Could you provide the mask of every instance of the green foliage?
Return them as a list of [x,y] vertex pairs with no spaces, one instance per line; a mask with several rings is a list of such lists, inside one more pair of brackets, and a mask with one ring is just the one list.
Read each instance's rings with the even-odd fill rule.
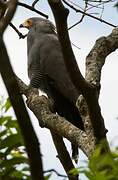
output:
[[108,153],[104,154],[100,154],[100,149],[98,148],[95,152],[93,156],[90,160],[88,164],[88,169],[89,170],[85,171],[85,175],[91,180],[118,180],[118,153],[116,152]]
[[50,179],[52,174],[51,173],[49,174],[43,178],[46,180],[49,180]]
[[28,161],[28,157],[27,157],[23,140],[19,127],[17,123],[17,120],[13,119],[13,117],[8,114],[10,114],[11,106],[9,99],[7,99],[4,103],[4,101],[1,97],[0,102],[0,180],[15,180],[13,179],[20,180],[27,179],[27,180],[31,179],[30,177],[30,173]]
[[75,169],[71,170],[71,172],[69,173],[76,174],[83,174],[90,180],[118,180],[118,154],[117,149],[116,147],[116,152],[101,154],[101,149],[99,148],[97,148],[92,157],[86,164],[86,167],[82,167]]

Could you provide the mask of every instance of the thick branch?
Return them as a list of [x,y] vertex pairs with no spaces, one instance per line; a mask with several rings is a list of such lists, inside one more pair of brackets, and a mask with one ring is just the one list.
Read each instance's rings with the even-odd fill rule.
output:
[[5,3],[2,1],[0,1],[0,19],[4,16],[6,9],[7,8],[6,3]]
[[[40,151],[39,147],[39,143],[33,128],[26,109],[24,102],[21,95],[20,94],[18,84],[11,66],[7,52],[7,51],[2,38],[2,34],[3,34],[7,26],[11,20],[16,8],[17,2],[18,1],[12,0],[8,2],[8,8],[6,14],[2,18],[0,22],[0,33],[1,31],[0,38],[0,71],[4,82],[8,92],[9,96],[11,102],[17,118],[19,125],[20,126],[26,147],[27,152],[28,154],[31,171],[32,177],[33,180],[37,180],[41,179],[42,180],[44,179],[43,174],[42,163]],[[28,133],[27,131],[28,129]],[[30,133],[30,137],[29,135]]]
[[17,0],[11,0],[7,2],[6,7],[7,5],[7,10],[5,16],[4,15],[5,14],[1,14],[3,15],[1,19],[0,22],[0,33],[3,34],[3,33],[11,20],[15,12],[17,5]]
[[94,84],[100,88],[101,71],[104,64],[107,56],[118,48],[118,28],[115,28],[110,35],[106,37],[102,37],[97,40],[94,46],[91,51],[88,55],[86,59],[86,80]]
[[51,130],[54,131],[61,136],[65,137],[66,138],[71,142],[74,144],[78,145],[81,150],[89,157],[90,157],[94,149],[94,143],[91,139],[89,140],[85,132],[82,131],[77,128],[69,122],[62,117],[56,114],[54,114],[50,111],[49,104],[49,100],[44,96],[39,96],[37,90],[38,89],[30,88],[23,83],[20,79],[18,79],[18,83],[22,93],[27,97],[27,102],[28,106],[30,109],[35,115],[39,121],[40,126],[45,127],[46,127]]
[[[0,38],[0,62],[0,68],[1,74],[5,84],[12,104],[17,118],[19,124],[24,138],[26,147],[28,153],[31,169],[32,177],[34,180],[38,180],[39,179],[43,180],[43,174],[41,160],[41,154],[39,148],[39,143],[37,138],[34,132],[34,130],[32,126],[24,103],[20,94],[19,95],[19,90],[11,66],[9,62],[9,60],[2,40]],[[30,133],[30,137],[29,135]]]
[[69,12],[69,10],[65,8],[60,0],[48,0],[50,6],[53,12],[55,18],[57,29],[59,40],[60,41],[63,54],[65,63],[69,74],[70,74],[71,79],[74,85],[75,85],[79,92],[85,93],[85,89],[87,91],[89,88],[90,90],[90,85],[86,82],[81,73],[78,67],[74,54],[72,49],[70,40],[68,32],[67,23],[67,19]]
[[[58,34],[61,45],[65,63],[71,79],[76,88],[81,92],[87,103],[89,114],[90,120],[92,125],[93,133],[95,137],[95,144],[98,144],[102,139],[106,139],[106,132],[104,124],[104,121],[102,117],[100,107],[98,103],[98,95],[96,86],[95,86],[91,83],[89,83],[85,80],[81,74],[76,62],[75,57],[72,50],[70,43],[70,41],[67,29],[67,21],[68,11],[63,5],[61,1],[62,0],[48,0],[54,15],[57,27]],[[60,15],[61,13],[61,17]]]
[[[102,117],[99,112],[100,112],[100,108],[98,104],[97,98],[99,97],[100,87],[101,71],[104,64],[107,56],[118,48],[118,28],[115,28],[110,35],[106,37],[102,37],[97,40],[94,46],[91,51],[88,55],[86,59],[86,80],[91,83],[95,85],[96,87],[96,99],[95,101],[94,95],[95,94],[91,95],[91,110],[93,105],[94,109],[93,110],[93,114],[96,119],[96,120],[94,123],[96,127],[96,131],[99,130],[98,133],[104,136],[105,131],[107,132],[104,127],[104,126],[103,122]],[[101,124],[99,122],[98,124],[100,118],[103,126],[102,127],[104,128],[101,128]],[[79,107],[81,108],[83,105]]]
[[0,39],[0,71],[5,84],[14,110],[23,135],[25,141],[26,149],[28,153],[31,170],[33,180],[39,180],[39,179],[43,180],[43,174],[41,158],[41,154],[39,148],[39,144],[38,140],[36,136],[30,120],[22,98],[19,92],[19,91],[15,77],[10,64],[9,61],[7,53],[5,49],[5,47],[1,38]]

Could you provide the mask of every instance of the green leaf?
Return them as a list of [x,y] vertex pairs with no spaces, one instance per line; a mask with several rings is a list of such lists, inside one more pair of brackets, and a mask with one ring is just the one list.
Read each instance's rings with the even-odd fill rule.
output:
[[4,155],[5,156],[3,152],[0,152],[0,159],[1,161],[3,157],[4,159]]
[[12,120],[14,119],[7,121],[5,125],[9,128],[17,128],[15,129],[19,128],[17,121],[18,120]]
[[15,165],[23,164],[26,163],[27,164],[28,163],[28,159],[25,157],[14,157],[14,158],[7,160],[3,161],[0,163],[0,167],[3,168],[3,167],[6,168],[10,168],[14,166]]
[[15,128],[18,133],[21,134],[21,131],[18,124],[17,120],[13,119],[12,119],[8,121],[7,121],[5,125],[6,125],[7,128],[12,129],[10,128]]
[[13,118],[10,116],[5,116],[3,117],[4,116],[0,117],[0,125],[2,125],[6,123],[6,122],[11,120]]
[[23,156],[24,153],[22,154],[18,152],[17,151],[17,150],[13,153],[12,151],[11,153],[12,150],[20,148],[18,147],[21,147],[21,144],[19,143],[17,143],[12,146],[7,148],[4,154],[5,156],[10,155],[12,155],[12,157],[19,157]]
[[49,174],[43,178],[46,180],[50,180],[48,179],[50,178],[52,174]]
[[85,171],[86,178],[87,176],[89,179],[90,180],[95,180],[93,174],[89,171]]
[[11,135],[7,137],[3,140],[1,141],[0,145],[0,149],[2,149],[8,147],[13,147],[15,144],[20,143],[22,146],[23,143],[21,142],[23,142],[20,134],[14,134],[12,135]]
[[5,111],[6,112],[10,109],[11,105],[9,98],[8,97],[4,105]]
[[15,168],[12,166],[8,168],[2,168],[2,176],[4,176],[4,178],[9,176],[9,174],[13,172],[14,170],[15,172]]
[[24,174],[23,171],[17,171],[19,170],[15,171],[14,171],[11,176],[17,178],[18,178],[25,179],[23,178],[27,179],[28,176],[29,178],[29,175]]
[[70,174],[75,175],[79,174],[79,169],[78,168],[74,168],[70,170],[69,173]]
[[101,147],[97,147],[94,152],[92,158],[92,159],[95,158],[99,157],[101,152]]
[[3,136],[7,135],[8,132],[6,128],[5,130],[1,131],[0,134],[0,138]]
[[28,165],[22,169],[24,172],[27,171],[29,172],[30,168],[29,169],[29,165]]

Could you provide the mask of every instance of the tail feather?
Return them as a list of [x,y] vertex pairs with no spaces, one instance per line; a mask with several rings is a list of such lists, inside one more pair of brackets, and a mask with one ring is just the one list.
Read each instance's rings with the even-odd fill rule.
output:
[[75,104],[71,102],[66,98],[63,96],[59,96],[55,98],[53,98],[55,103],[55,107],[58,114],[64,117],[70,122],[77,127],[82,130],[84,130],[84,126],[82,120],[82,119],[78,110],[78,109]]
[[78,159],[79,153],[78,146],[74,144],[71,143],[72,153],[72,158],[75,162],[77,164],[78,163]]
[[[61,116],[65,117],[65,119],[66,119],[70,122],[77,127],[82,130],[84,130],[84,126],[82,120],[82,119],[78,110],[74,103],[73,103],[68,99],[61,94],[61,93],[57,91],[57,89],[53,87],[52,89],[50,86],[51,90],[51,95],[54,101],[54,105],[57,113]],[[78,146],[74,144],[72,144],[72,157],[77,164],[78,158]]]

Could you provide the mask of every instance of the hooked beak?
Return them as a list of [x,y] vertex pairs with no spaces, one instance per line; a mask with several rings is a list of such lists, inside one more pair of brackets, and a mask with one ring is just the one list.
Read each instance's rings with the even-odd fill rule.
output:
[[20,23],[19,28],[23,28],[24,27],[22,23],[21,25]]
[[25,28],[30,29],[32,26],[32,21],[29,19],[27,20],[21,24],[20,24],[19,28]]

